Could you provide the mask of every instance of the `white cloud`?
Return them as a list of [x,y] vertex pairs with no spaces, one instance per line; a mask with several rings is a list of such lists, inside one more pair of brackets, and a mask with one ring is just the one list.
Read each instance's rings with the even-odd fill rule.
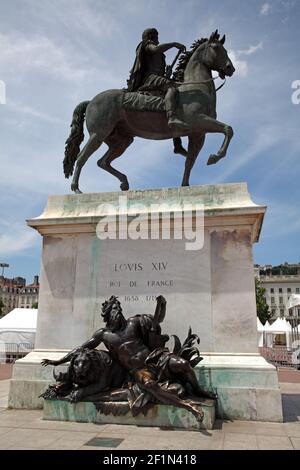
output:
[[[88,31],[99,38],[106,39],[114,34],[118,33],[120,26],[112,14],[102,7],[99,12],[94,9],[89,8],[85,2],[82,2],[78,7],[78,8],[70,18],[70,26],[74,26],[74,23],[71,21],[75,18],[77,28],[84,32]],[[70,5],[69,0],[66,3],[68,13],[70,10]],[[60,0],[58,3],[58,8],[60,8]],[[66,14],[65,18],[68,18],[68,14]],[[61,15],[60,11],[58,15]]]
[[17,113],[21,113],[34,118],[48,122],[56,124],[65,124],[63,120],[45,113],[39,111],[29,106],[19,103],[11,101],[7,103],[7,106]]
[[63,147],[63,142],[61,145],[61,152],[58,153],[55,147],[41,151],[37,149],[25,147],[22,142],[18,142],[18,145],[15,145],[13,153],[9,151],[4,152],[1,156],[1,175],[3,178],[2,187],[9,191],[15,190],[17,192],[25,191],[26,192],[35,193],[35,197],[39,198],[43,195],[48,194],[52,192],[63,191],[65,186],[65,182],[62,171]]
[[70,31],[74,34],[75,29],[77,33],[72,39],[79,44],[86,40],[87,35],[91,35],[100,39],[106,40],[112,36],[120,34],[121,25],[116,16],[116,12],[113,4],[106,1],[97,0],[96,7],[85,0],[58,0],[51,0],[45,8],[45,2],[37,2],[33,0],[33,13],[36,17],[37,21],[49,23],[53,25],[63,24],[65,30]]
[[230,50],[229,52],[228,50],[228,55],[230,58],[236,70],[235,75],[242,77],[246,77],[248,73],[248,66],[247,61],[239,59],[238,56],[238,52],[234,51],[235,50]]
[[0,223],[0,256],[7,259],[8,257],[24,251],[28,249],[33,247],[39,236],[33,230],[26,227],[25,224],[20,224],[4,220],[3,219]]
[[290,236],[291,234],[299,232],[300,228],[299,210],[297,206],[294,206],[288,203],[283,203],[278,200],[272,200],[268,202],[269,208],[267,214],[265,225],[265,238],[281,238],[285,236]]
[[280,131],[280,127],[273,125],[265,126],[265,127],[257,129],[256,134],[253,138],[253,143],[236,159],[231,159],[228,163],[227,169],[222,172],[219,177],[214,180],[214,183],[220,183],[226,179],[230,178],[233,175],[240,170],[240,169],[251,161],[253,162],[256,159],[267,153],[267,151],[278,144],[282,138]]
[[245,55],[247,56],[255,54],[258,50],[262,50],[263,48],[263,44],[264,43],[260,42],[256,45],[250,45],[247,49],[243,50],[229,50],[228,53],[229,56],[232,61],[234,66],[236,70],[236,75],[237,75],[244,78],[248,75],[248,62],[245,60],[240,58]]
[[[21,250],[28,243],[28,253],[36,251],[30,244],[34,232],[25,226],[24,217],[39,215],[49,193],[58,194],[70,192],[70,180],[65,180],[62,171],[64,143],[68,135],[72,112],[77,103],[107,88],[124,86],[134,58],[135,47],[144,28],[155,24],[161,33],[161,42],[177,40],[188,45],[198,36],[207,35],[218,27],[222,16],[222,32],[234,31],[228,41],[232,49],[231,56],[237,71],[218,95],[218,119],[234,126],[235,134],[226,159],[214,167],[206,167],[204,155],[217,149],[222,136],[208,136],[203,151],[193,172],[194,181],[205,183],[230,181],[232,176],[251,181],[251,192],[264,191],[264,200],[268,200],[286,185],[289,189],[276,198],[288,207],[288,198],[296,208],[300,204],[297,190],[291,195],[291,185],[297,185],[299,142],[297,131],[291,131],[292,126],[297,126],[299,106],[292,106],[290,99],[290,83],[295,76],[296,48],[290,47],[296,39],[297,31],[283,29],[285,41],[275,42],[282,26],[275,14],[275,10],[284,17],[293,13],[286,5],[293,2],[265,0],[259,1],[254,18],[251,14],[245,23],[243,11],[229,14],[225,6],[217,10],[209,4],[205,15],[199,15],[199,1],[189,1],[189,7],[183,16],[180,8],[173,8],[172,24],[167,20],[169,11],[178,0],[164,0],[158,9],[153,8],[153,2],[137,0],[54,0],[41,2],[26,0],[16,9],[11,2],[6,2],[0,33],[1,52],[0,61],[1,79],[5,80],[8,89],[7,106],[0,106],[1,134],[0,144],[1,200],[1,217],[19,222],[23,230],[18,231],[0,223],[1,242],[6,255],[9,249]],[[185,159],[172,155],[172,141],[156,142],[137,140],[113,165],[128,176],[132,188],[178,184],[181,180]],[[104,144],[88,161],[81,174],[81,190],[86,191],[110,191],[119,189],[119,180],[96,167],[96,161],[107,151]],[[268,159],[270,169],[254,181],[253,175],[259,172],[261,159]],[[281,222],[279,216],[272,226],[275,232]],[[267,31],[263,20],[274,21]],[[261,39],[268,50],[267,54],[260,53],[263,46]],[[169,51],[168,64],[174,56],[175,51]],[[282,59],[280,71],[278,67],[278,50]],[[269,49],[271,43],[278,45]]]
[[271,6],[270,3],[264,3],[261,7],[260,11],[260,15],[261,15],[265,16],[269,14],[271,10]]
[[239,50],[237,51],[238,55],[251,55],[257,52],[258,50],[262,50],[263,48],[263,44],[264,43],[260,42],[258,44],[254,46],[250,45],[247,50]]
[[23,73],[27,71],[41,70],[62,79],[72,81],[83,80],[90,71],[81,65],[74,55],[67,52],[64,48],[45,36],[37,35],[30,37],[25,36],[18,33],[0,34],[1,53],[0,58],[0,68],[7,72],[14,72],[19,69]]

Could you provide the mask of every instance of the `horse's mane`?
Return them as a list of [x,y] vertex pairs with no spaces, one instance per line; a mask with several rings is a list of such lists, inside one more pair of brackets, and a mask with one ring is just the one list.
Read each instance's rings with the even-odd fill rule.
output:
[[197,48],[202,44],[208,41],[208,38],[202,38],[193,42],[193,43],[190,48],[190,50],[183,52],[179,58],[179,61],[177,66],[173,74],[172,78],[176,81],[183,81],[183,75],[189,61],[191,57]]

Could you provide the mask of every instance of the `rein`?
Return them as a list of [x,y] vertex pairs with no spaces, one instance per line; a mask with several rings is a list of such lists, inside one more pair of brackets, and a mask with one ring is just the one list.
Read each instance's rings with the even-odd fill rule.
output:
[[[184,82],[180,85],[200,84],[204,84],[207,83],[212,82],[218,78],[218,76],[217,76],[209,79],[197,82]],[[225,85],[226,81],[226,76],[222,84],[215,90],[216,92],[218,91]],[[205,47],[204,54],[205,58],[208,52],[208,43]]]
[[[177,82],[179,86],[186,85],[190,85],[194,84],[198,85],[199,84],[203,84],[211,82],[220,77],[216,76],[206,80],[191,82],[186,82],[180,83],[182,82]],[[226,78],[225,78],[222,84],[217,88],[216,87],[216,92],[222,88],[225,84],[226,82]]]

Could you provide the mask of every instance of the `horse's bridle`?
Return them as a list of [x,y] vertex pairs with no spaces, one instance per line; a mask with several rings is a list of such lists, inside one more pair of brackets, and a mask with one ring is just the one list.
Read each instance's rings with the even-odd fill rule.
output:
[[[196,82],[175,82],[179,84],[180,86],[185,85],[191,85],[195,84],[195,85],[208,83],[211,82],[212,82],[218,78],[220,77],[218,76],[217,76],[209,79]],[[226,77],[225,76],[223,83],[215,90],[216,92],[218,91],[225,85],[226,81]],[[204,57],[206,56],[208,51],[209,43],[205,46]]]
[[[189,82],[174,82],[178,84],[178,86],[187,85],[195,85],[208,83],[213,81],[220,77],[218,76],[205,80],[201,81]],[[226,81],[226,76],[222,84],[217,88],[216,87],[216,92],[222,88],[225,85]]]

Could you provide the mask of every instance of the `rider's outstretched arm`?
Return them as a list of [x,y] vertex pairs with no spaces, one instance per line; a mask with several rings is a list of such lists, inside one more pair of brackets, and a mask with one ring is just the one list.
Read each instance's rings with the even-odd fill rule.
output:
[[157,45],[151,43],[146,46],[146,51],[154,54],[159,52],[161,53],[165,52],[170,49],[175,47],[175,48],[183,50],[187,49],[186,48],[183,44],[175,42],[171,42],[173,43],[165,43]]
[[40,362],[45,366],[50,365],[54,365],[56,366],[64,363],[69,362],[73,355],[81,349],[83,348],[92,349],[96,348],[103,340],[103,335],[104,329],[99,329],[101,330],[96,331],[90,339],[85,342],[80,346],[75,348],[60,359],[58,360],[54,360],[44,359]]

